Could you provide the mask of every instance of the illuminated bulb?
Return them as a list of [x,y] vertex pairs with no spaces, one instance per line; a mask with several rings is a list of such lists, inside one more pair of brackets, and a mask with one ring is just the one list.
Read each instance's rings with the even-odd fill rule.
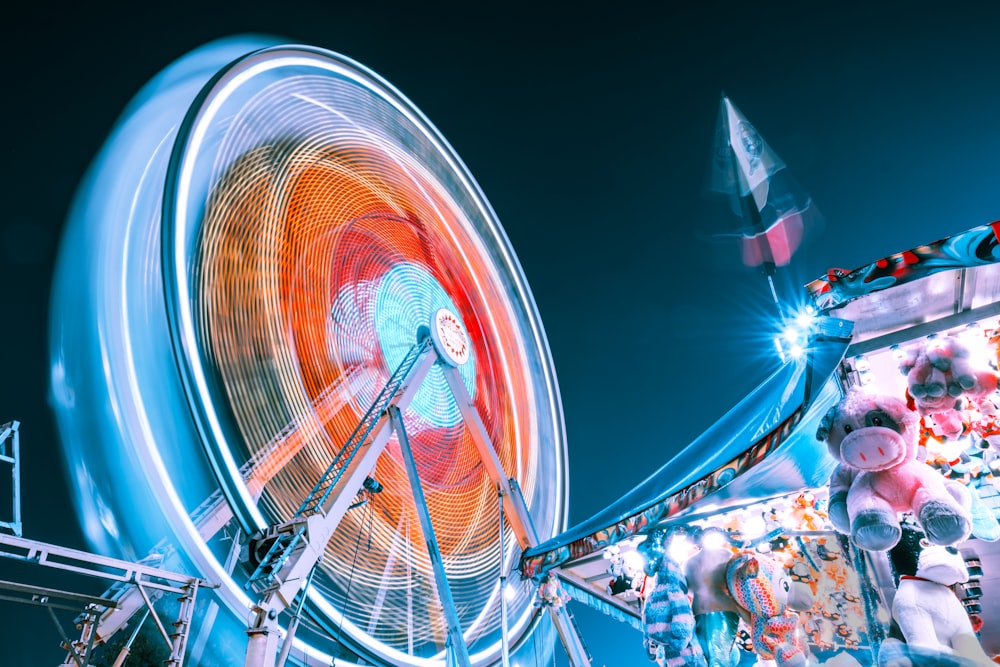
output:
[[985,366],[992,357],[988,338],[980,327],[978,323],[971,323],[956,336],[965,344],[969,351],[970,359],[976,367]]
[[812,325],[813,317],[813,313],[811,312],[811,308],[808,308],[797,315],[795,319],[796,324],[803,329],[808,328]]
[[717,549],[725,546],[728,540],[724,534],[717,530],[712,530],[705,533],[702,538],[702,547],[706,549]]
[[682,535],[675,535],[670,541],[667,552],[671,560],[678,564],[682,564],[686,562],[691,555],[693,551],[694,546],[688,538]]
[[511,602],[516,598],[517,594],[517,590],[512,584],[508,583],[505,588],[504,593],[504,597],[506,601]]
[[755,514],[742,523],[742,532],[746,538],[753,539],[762,535],[763,535],[766,529],[766,524],[762,514]]
[[871,369],[871,363],[866,357],[862,356],[858,356],[855,360],[855,367],[857,371],[863,372],[867,371]]
[[789,348],[789,355],[793,358],[797,359],[802,357],[806,351],[801,345],[795,344]]
[[623,568],[626,573],[635,573],[641,571],[644,566],[644,560],[641,554],[635,550],[630,550],[623,553]]
[[892,345],[890,349],[892,354],[892,358],[897,362],[902,360],[907,354],[897,345]]

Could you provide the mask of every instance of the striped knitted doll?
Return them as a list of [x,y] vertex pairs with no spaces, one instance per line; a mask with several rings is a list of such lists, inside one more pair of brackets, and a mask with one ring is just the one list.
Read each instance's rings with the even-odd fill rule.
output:
[[666,667],[706,667],[706,662],[700,645],[695,636],[695,622],[688,593],[687,581],[681,568],[665,554],[658,554],[655,562],[651,563],[657,582],[643,605],[644,640],[652,658]]

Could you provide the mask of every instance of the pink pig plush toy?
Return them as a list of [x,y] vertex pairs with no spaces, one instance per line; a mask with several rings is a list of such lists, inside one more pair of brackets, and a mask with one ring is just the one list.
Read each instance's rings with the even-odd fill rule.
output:
[[949,482],[929,466],[917,460],[918,416],[901,399],[890,396],[874,396],[853,388],[824,418],[817,432],[818,439],[826,442],[829,452],[840,463],[830,478],[829,518],[836,529],[851,536],[852,542],[861,549],[882,552],[893,547],[900,539],[899,513],[911,513],[931,543],[949,545],[968,538],[972,529],[970,492],[963,485]]

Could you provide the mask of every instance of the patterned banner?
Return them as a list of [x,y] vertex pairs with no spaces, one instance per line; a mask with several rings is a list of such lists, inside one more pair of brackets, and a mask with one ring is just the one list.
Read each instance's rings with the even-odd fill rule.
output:
[[711,493],[720,489],[761,462],[785,441],[802,418],[803,410],[801,406],[774,429],[733,460],[701,479],[643,510],[591,535],[544,553],[523,557],[519,568],[524,578],[539,578],[553,568],[585,556],[626,539],[677,514]]
[[944,270],[966,268],[994,263],[1000,260],[1000,220],[984,226],[977,227],[957,235],[884,258],[853,271],[831,268],[825,276],[809,283],[806,287],[818,310],[825,313],[866,295],[895,286],[911,282]]

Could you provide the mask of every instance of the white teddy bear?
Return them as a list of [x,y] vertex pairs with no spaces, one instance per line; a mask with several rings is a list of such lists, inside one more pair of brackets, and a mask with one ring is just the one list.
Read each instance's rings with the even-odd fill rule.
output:
[[925,648],[963,657],[983,667],[996,667],[995,663],[985,653],[972,627],[970,619],[961,602],[950,587],[954,584],[968,582],[969,574],[963,557],[956,547],[929,544],[920,551],[916,575],[902,575],[892,605],[892,613],[909,646]]

